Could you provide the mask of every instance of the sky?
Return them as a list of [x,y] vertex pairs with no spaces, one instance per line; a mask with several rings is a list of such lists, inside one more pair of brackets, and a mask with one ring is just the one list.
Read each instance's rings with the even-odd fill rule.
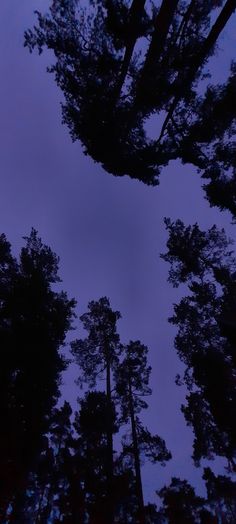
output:
[[[183,369],[175,353],[173,342],[175,330],[167,321],[172,312],[172,305],[181,297],[181,290],[173,290],[167,282],[168,265],[158,257],[161,252],[165,252],[166,234],[163,222],[165,215],[174,220],[179,218],[187,224],[198,222],[201,228],[207,229],[215,223],[234,236],[229,214],[210,208],[204,197],[199,176],[192,167],[173,162],[162,172],[159,187],[153,188],[126,177],[113,177],[83,154],[80,142],[72,143],[67,128],[61,124],[60,104],[62,96],[55,84],[52,75],[46,74],[46,66],[52,62],[50,53],[32,55],[23,47],[24,31],[35,23],[34,9],[46,11],[49,1],[42,0],[0,0],[0,113],[1,117],[0,162],[1,183],[0,198],[0,233],[5,233],[12,245],[14,254],[18,253],[23,243],[22,236],[28,235],[32,227],[37,229],[41,238],[60,256],[60,275],[63,281],[63,289],[78,300],[77,312],[79,316],[86,311],[88,302],[104,296],[109,297],[112,308],[121,312],[123,318],[117,323],[122,342],[138,339],[149,347],[149,358],[152,369],[150,408],[143,418],[149,429],[164,438],[174,457],[164,469],[159,465],[142,468],[145,499],[155,501],[155,490],[170,482],[171,476],[186,478],[196,486],[198,493],[202,493],[201,469],[195,469],[191,461],[192,447],[192,432],[186,426],[180,407],[184,399],[184,391],[175,385],[175,375]],[[225,66],[224,56],[229,57],[236,40],[229,32],[224,36],[215,67],[216,79],[220,78]],[[63,396],[75,406],[78,392],[74,384],[78,369],[72,365],[64,376]],[[72,338],[82,336],[81,324],[77,319]],[[150,125],[150,133],[155,132],[155,120]],[[220,470],[222,464],[218,461],[214,471]],[[226,55],[221,51],[226,45]]]

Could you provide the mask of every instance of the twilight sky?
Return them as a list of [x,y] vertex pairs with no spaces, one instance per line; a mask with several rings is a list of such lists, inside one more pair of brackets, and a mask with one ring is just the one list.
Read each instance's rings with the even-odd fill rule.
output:
[[[162,171],[160,187],[150,188],[127,177],[115,178],[83,154],[80,143],[72,144],[67,128],[61,125],[60,103],[62,96],[55,84],[52,75],[46,74],[46,67],[51,61],[51,54],[31,55],[23,47],[23,32],[35,22],[34,10],[47,10],[49,0],[0,0],[0,69],[1,73],[0,94],[1,136],[0,170],[1,174],[0,209],[0,233],[5,233],[12,244],[14,253],[18,253],[23,241],[21,236],[28,235],[32,226],[37,229],[44,242],[49,244],[60,257],[60,273],[65,291],[78,300],[78,315],[86,310],[88,301],[105,295],[109,297],[113,308],[119,310],[123,318],[117,323],[122,342],[139,339],[150,348],[153,396],[150,400],[150,407],[144,418],[150,430],[165,438],[174,458],[165,468],[148,466],[144,468],[144,487],[146,498],[155,500],[154,491],[170,481],[172,475],[188,479],[201,490],[201,470],[193,467],[191,461],[192,434],[185,424],[180,408],[185,393],[173,383],[175,376],[182,368],[173,348],[174,328],[166,322],[172,311],[172,303],[178,301],[181,291],[172,289],[167,283],[168,265],[159,259],[159,253],[165,251],[166,234],[163,223],[164,216],[182,219],[186,224],[198,222],[205,230],[214,223],[227,229],[230,235],[234,235],[229,215],[210,208],[204,198],[199,176],[193,168],[174,162]],[[236,42],[230,30],[231,24],[220,46],[215,78],[220,79]],[[73,382],[78,369],[71,368],[66,374],[63,395],[74,404],[78,392]],[[78,329],[72,336],[82,336],[80,324],[77,320]],[[150,126],[150,133],[154,132],[155,121]]]

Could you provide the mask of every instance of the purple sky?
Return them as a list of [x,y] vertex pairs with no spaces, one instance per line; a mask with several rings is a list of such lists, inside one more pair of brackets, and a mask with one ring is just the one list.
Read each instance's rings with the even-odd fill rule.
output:
[[[117,323],[122,341],[139,339],[150,348],[150,362],[153,369],[151,382],[153,393],[149,410],[144,417],[150,429],[164,437],[174,459],[165,467],[144,467],[144,488],[147,499],[153,498],[154,490],[159,488],[174,475],[189,479],[201,490],[201,470],[191,467],[191,432],[186,426],[179,406],[184,398],[184,392],[174,384],[175,375],[181,368],[173,348],[174,329],[166,322],[172,311],[172,305],[180,296],[180,290],[174,290],[166,283],[168,267],[159,257],[159,253],[165,251],[166,236],[162,217],[180,218],[187,224],[198,221],[204,230],[214,223],[226,227],[232,237],[233,233],[229,215],[209,208],[202,191],[199,176],[191,167],[182,166],[176,162],[164,169],[159,188],[149,188],[127,177],[115,178],[83,154],[79,143],[72,144],[67,128],[61,125],[60,102],[62,98],[51,76],[44,71],[52,58],[46,53],[39,57],[23,48],[23,32],[35,22],[34,9],[46,11],[49,1],[43,0],[0,0],[0,60],[1,80],[0,87],[1,143],[0,166],[1,173],[0,212],[0,231],[6,234],[17,254],[22,244],[22,236],[28,234],[32,226],[38,230],[44,242],[49,244],[60,257],[60,271],[64,289],[78,300],[78,315],[86,310],[88,301],[106,295],[110,298],[112,307],[119,310],[123,318]],[[66,374],[63,395],[74,403],[78,393],[72,381],[78,370],[71,369]],[[236,39],[228,35],[223,38],[221,48],[227,46],[228,57]],[[225,63],[220,54],[216,76],[220,78]],[[81,336],[81,329],[78,321],[79,331],[72,336]]]

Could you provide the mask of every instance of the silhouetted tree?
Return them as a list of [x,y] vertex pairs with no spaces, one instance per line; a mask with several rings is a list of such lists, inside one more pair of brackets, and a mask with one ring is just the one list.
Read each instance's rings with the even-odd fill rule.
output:
[[[36,47],[40,54],[44,47],[53,50],[57,61],[49,70],[55,74],[57,84],[64,93],[63,122],[67,124],[74,140],[80,139],[86,151],[96,161],[101,162],[104,168],[115,175],[128,175],[153,185],[157,184],[160,168],[173,159],[179,158],[198,167],[209,182],[205,187],[210,203],[229,210],[236,215],[235,192],[235,145],[233,140],[235,121],[234,93],[235,89],[235,66],[231,66],[231,74],[223,85],[205,87],[201,81],[206,79],[205,66],[210,56],[214,54],[219,37],[235,9],[235,0],[202,0],[197,2],[193,0],[163,0],[154,5],[142,0],[134,0],[128,4],[122,0],[108,0],[90,1],[86,10],[79,0],[53,0],[48,15],[37,13],[38,25],[25,33],[25,44],[31,52]],[[152,115],[156,115],[162,123],[159,136],[151,140],[146,134],[146,121]]]
[[[162,258],[170,263],[169,281],[176,287],[181,283],[187,283],[190,294],[182,299],[179,304],[174,306],[174,316],[169,320],[179,328],[175,340],[175,346],[180,357],[186,366],[186,370],[183,379],[190,393],[187,398],[187,405],[182,408],[187,421],[193,428],[195,437],[194,444],[194,458],[197,462],[203,457],[212,458],[215,454],[226,457],[231,468],[235,470],[236,446],[236,429],[234,417],[236,406],[236,370],[235,347],[222,332],[222,321],[229,315],[235,316],[236,263],[231,248],[232,242],[227,239],[224,230],[219,230],[214,226],[206,232],[200,230],[197,224],[187,227],[179,220],[172,222],[166,218],[166,226],[169,234],[169,238],[167,243],[168,251]],[[179,376],[176,381],[181,382]]]
[[205,468],[203,478],[206,483],[208,499],[208,503],[215,516],[221,518],[221,522],[229,524],[233,524],[236,520],[236,482],[228,477],[221,475],[216,476],[209,468]]
[[138,341],[131,341],[128,345],[124,347],[125,355],[122,361],[116,368],[115,373],[116,390],[121,410],[121,421],[124,423],[130,422],[131,426],[131,441],[124,442],[124,453],[129,453],[133,458],[135,472],[136,486],[136,491],[139,511],[137,517],[139,523],[142,524],[145,522],[145,513],[141,475],[141,468],[140,459],[141,453],[154,463],[158,461],[163,464],[172,457],[167,449],[164,440],[157,435],[152,435],[142,424],[137,415],[144,408],[148,407],[143,397],[151,394],[151,390],[148,385],[151,368],[148,366],[147,359],[148,348]]
[[21,510],[23,523],[35,523],[47,524],[50,522],[54,524],[61,522],[68,524],[76,522],[85,523],[86,519],[85,508],[85,497],[83,489],[82,464],[82,458],[81,449],[79,456],[80,458],[78,462],[78,448],[80,445],[80,440],[77,435],[73,435],[73,428],[71,420],[72,410],[67,401],[61,408],[55,409],[51,418],[51,423],[47,438],[45,437],[43,446],[35,464],[35,469],[30,474],[25,495],[25,500]]
[[[117,432],[119,426],[114,404],[112,406],[112,414],[108,402],[106,393],[98,391],[89,391],[80,402],[80,409],[76,416],[75,422],[74,426],[78,437],[74,439],[74,462],[78,464],[78,470],[82,479],[84,495],[84,513],[86,520],[90,524],[104,524],[108,518],[107,512],[108,508],[107,489],[107,431],[111,428],[113,433]],[[123,453],[114,452],[113,465],[113,491],[108,495],[112,497],[113,520],[118,524],[125,524],[131,522],[135,522],[137,507],[135,489],[135,482],[130,462]]]
[[110,502],[107,496],[107,457],[108,453],[107,438],[108,432],[112,431],[112,435],[116,430],[116,416],[114,406],[108,402],[107,395],[103,392],[94,391],[87,393],[85,399],[80,401],[81,408],[76,417],[75,428],[79,436],[79,452],[84,485],[84,490],[86,498],[86,512],[89,517],[89,524],[106,523],[108,506]]
[[156,493],[162,500],[162,506],[159,513],[163,519],[163,523],[168,521],[168,524],[217,524],[212,514],[204,506],[206,502],[204,498],[197,496],[193,487],[185,480],[181,480],[178,478],[173,477],[169,486],[166,486]]
[[88,334],[87,338],[74,341],[71,345],[73,353],[80,368],[82,373],[79,381],[87,382],[89,386],[94,386],[97,381],[105,374],[106,386],[107,406],[108,414],[110,411],[110,416],[108,416],[107,433],[107,520],[110,524],[113,518],[112,515],[113,511],[111,506],[113,497],[113,432],[112,415],[113,411],[112,390],[112,378],[111,374],[118,362],[118,357],[120,350],[119,336],[116,330],[116,322],[120,317],[120,313],[111,309],[109,301],[105,296],[97,301],[91,301],[88,305],[88,312],[80,317],[84,327]]
[[26,245],[21,250],[19,262],[12,256],[9,243],[3,234],[0,238],[0,334],[1,356],[0,379],[0,412],[2,423],[0,435],[0,513],[2,522],[10,502],[12,507],[12,517],[17,522],[21,522],[22,501],[28,476],[40,451],[44,436],[49,427],[50,414],[58,398],[61,372],[66,368],[67,363],[60,350],[64,343],[66,334],[71,327],[75,301],[68,299],[66,293],[53,290],[54,284],[60,281],[58,274],[58,259],[48,246],[44,245],[33,228],[30,237],[25,237]]

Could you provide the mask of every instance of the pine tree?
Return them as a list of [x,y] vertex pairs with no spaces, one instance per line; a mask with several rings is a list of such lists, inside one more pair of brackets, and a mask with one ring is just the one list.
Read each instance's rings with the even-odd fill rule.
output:
[[151,370],[147,363],[147,358],[148,348],[138,341],[131,341],[124,349],[125,354],[123,360],[116,368],[115,373],[116,390],[121,409],[121,421],[125,423],[129,422],[131,426],[131,436],[126,443],[124,440],[124,452],[132,455],[135,473],[136,487],[136,493],[138,504],[138,512],[137,519],[140,524],[145,523],[145,511],[141,475],[141,452],[150,460],[155,463],[159,461],[163,464],[172,457],[167,449],[164,440],[157,435],[152,435],[142,424],[137,415],[144,408],[148,407],[143,397],[152,394],[149,385],[149,377]]
[[[197,224],[187,227],[179,220],[172,222],[168,219],[165,223],[170,236],[167,243],[168,251],[162,258],[170,264],[169,281],[176,287],[181,283],[187,284],[189,291],[189,295],[181,299],[180,303],[174,306],[174,316],[169,320],[179,328],[175,340],[175,346],[178,354],[186,367],[183,380],[189,391],[187,398],[187,404],[182,408],[188,424],[193,427],[195,437],[193,456],[197,464],[202,457],[213,458],[216,454],[226,458],[231,469],[235,470],[236,446],[236,428],[234,420],[234,416],[236,405],[236,373],[235,346],[223,332],[222,328],[225,324],[225,319],[235,317],[236,305],[235,301],[236,271],[236,262],[231,248],[232,242],[227,239],[224,230],[219,230],[214,226],[206,232],[200,230]],[[176,381],[182,383],[179,376]]]
[[173,477],[169,486],[166,486],[157,492],[158,496],[162,499],[162,506],[159,513],[163,520],[163,522],[168,522],[168,524],[213,524],[216,522],[212,514],[205,508],[206,500],[203,498],[196,495],[193,487],[185,480],[180,480],[179,478]]
[[107,403],[107,409],[111,416],[108,416],[107,435],[107,521],[110,524],[113,520],[113,509],[112,507],[113,493],[113,432],[112,415],[113,411],[112,386],[112,372],[115,368],[118,362],[118,357],[120,350],[119,336],[116,330],[116,322],[120,317],[120,313],[111,309],[109,301],[105,296],[97,301],[91,301],[88,305],[88,312],[80,317],[84,327],[88,334],[87,338],[74,341],[72,344],[72,351],[82,372],[80,381],[87,382],[89,386],[94,386],[97,381],[105,375]]
[[[67,124],[74,140],[80,139],[86,151],[96,161],[100,162],[107,171],[116,175],[128,175],[150,185],[158,184],[160,169],[170,161],[178,158],[183,162],[195,165],[207,181],[205,188],[210,204],[225,208],[236,214],[235,193],[235,146],[233,141],[235,122],[235,106],[233,97],[235,89],[235,64],[231,68],[231,72],[223,85],[213,86],[204,84],[208,59],[215,53],[219,39],[236,7],[234,0],[208,0],[194,1],[163,0],[154,4],[140,0],[134,0],[128,5],[124,0],[108,0],[90,1],[86,10],[79,0],[53,0],[48,15],[37,13],[38,25],[25,33],[25,44],[31,52],[36,47],[40,54],[44,47],[53,50],[57,61],[50,69],[65,97],[63,108],[63,122]],[[146,134],[146,120],[154,114],[160,121],[160,133],[152,141]]]
[[228,524],[233,524],[236,519],[236,482],[229,477],[222,475],[216,476],[209,468],[205,468],[203,478],[205,480],[206,484],[208,499],[208,503],[211,509],[215,515],[215,517],[220,517],[222,521]]
[[0,412],[3,423],[0,434],[0,514],[3,521],[10,502],[15,521],[20,522],[20,510],[29,472],[41,448],[44,436],[49,427],[49,417],[58,399],[61,372],[66,368],[67,363],[60,351],[64,343],[66,334],[70,328],[74,312],[75,301],[68,299],[66,293],[53,291],[54,283],[59,282],[58,271],[58,259],[48,246],[43,244],[36,231],[32,230],[30,236],[25,238],[26,244],[21,251],[19,261],[12,257],[9,244],[4,236],[0,236],[0,287],[1,291],[0,314],[1,365],[0,378]]

